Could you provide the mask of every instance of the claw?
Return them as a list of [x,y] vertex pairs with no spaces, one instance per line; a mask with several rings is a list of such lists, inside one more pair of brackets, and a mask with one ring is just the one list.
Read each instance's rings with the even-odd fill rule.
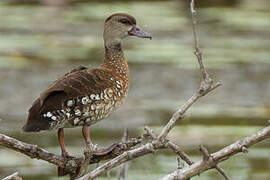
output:
[[[66,151],[63,151],[62,153],[62,157],[66,160],[74,159],[76,157],[69,155],[70,154]],[[64,168],[58,167],[58,175],[59,177],[64,176],[68,174],[68,172],[66,172]]]
[[62,157],[66,159],[74,159],[76,157],[69,155],[69,153],[65,151],[66,152],[62,152]]
[[112,152],[117,146],[117,144],[114,144],[109,147],[105,149],[101,149],[97,150],[93,153],[93,155],[98,156],[103,156],[108,154]]
[[84,151],[85,156],[92,156],[96,150],[97,149],[97,145],[95,145],[88,143],[90,144],[87,143],[85,148]]

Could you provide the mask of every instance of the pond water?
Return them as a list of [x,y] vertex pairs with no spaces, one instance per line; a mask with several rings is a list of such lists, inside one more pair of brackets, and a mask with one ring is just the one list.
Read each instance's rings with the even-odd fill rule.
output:
[[[124,127],[128,127],[131,137],[142,133],[145,125],[150,126],[158,133],[173,113],[191,96],[198,86],[200,79],[196,58],[193,53],[193,39],[187,1],[176,0],[172,1],[91,1],[79,2],[73,1],[62,6],[54,6],[48,1],[43,1],[44,6],[35,1],[1,0],[0,5],[0,119],[0,132],[30,143],[36,144],[52,152],[59,153],[60,148],[57,142],[56,132],[44,132],[36,134],[29,134],[21,133],[21,128],[25,122],[28,108],[39,93],[58,77],[78,65],[87,65],[96,66],[101,63],[104,55],[102,37],[104,19],[114,12],[127,12],[135,16],[139,24],[144,30],[152,33],[153,37],[152,41],[133,38],[129,38],[124,44],[125,53],[129,62],[131,78],[131,87],[127,101],[118,111],[105,120],[91,127],[92,140],[101,147],[106,147],[121,139]],[[270,2],[266,0],[255,1],[251,0],[221,0],[217,1],[200,1],[198,10],[200,42],[203,52],[204,61],[214,79],[222,82],[223,86],[202,99],[187,112],[185,119],[178,123],[169,136],[175,143],[179,144],[194,161],[200,160],[201,155],[198,149],[199,144],[203,144],[212,152],[216,151],[229,144],[241,137],[249,135],[267,125],[267,121],[270,116]],[[239,154],[220,165],[232,179],[247,180],[270,180],[270,142],[267,140],[251,148],[248,154]],[[0,179],[18,170],[26,180],[37,179],[68,179],[68,177],[57,178],[56,173],[56,167],[39,160],[34,160],[5,148],[0,147]],[[147,155],[129,163],[128,179],[136,180],[147,179],[151,180],[157,179],[174,170],[177,164],[174,154],[168,150],[161,150],[154,154]],[[72,155],[81,155],[84,147],[84,142],[79,128],[66,130],[65,144]],[[193,179],[208,180],[223,179],[216,171],[210,170]],[[117,179],[117,169],[112,169],[111,174],[111,179]],[[107,179],[106,174],[98,179]]]

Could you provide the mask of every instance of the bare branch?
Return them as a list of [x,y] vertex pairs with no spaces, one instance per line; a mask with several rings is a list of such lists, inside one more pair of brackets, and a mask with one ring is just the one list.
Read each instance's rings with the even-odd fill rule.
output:
[[64,162],[65,162],[64,158],[61,156],[56,155],[45,150],[35,145],[28,144],[18,140],[10,137],[3,134],[0,134],[0,145],[1,145],[14,150],[22,153],[32,158],[35,158],[44,160],[48,162],[64,168],[65,166]]
[[160,147],[154,147],[152,143],[148,143],[132,150],[127,151],[123,153],[111,160],[105,163],[101,166],[95,169],[82,177],[77,179],[78,180],[87,180],[92,179],[115,167],[127,161],[131,160],[149,153],[155,152],[156,149]]
[[[189,157],[178,145],[167,139],[165,139],[161,142],[159,140],[157,141],[164,144],[164,146],[169,148],[174,151],[177,155],[177,156],[181,157],[182,161],[183,160],[189,165],[193,164],[193,161]],[[157,136],[154,133],[150,128],[146,126],[144,129],[146,130],[147,134],[149,134],[152,138],[153,140],[157,140]]]
[[146,127],[145,128],[145,129],[149,135],[153,138],[153,141],[148,143],[144,145],[142,145],[132,150],[127,151],[111,160],[105,163],[101,166],[90,172],[84,176],[76,180],[87,180],[92,179],[119,165],[125,162],[139,157],[147,154],[156,152],[159,149],[167,148],[169,146],[184,160],[189,164],[193,163],[187,155],[175,144],[171,142],[166,139],[162,142],[161,141],[157,139],[157,137],[150,128]]
[[193,28],[195,47],[196,52],[194,53],[197,57],[200,67],[202,74],[202,80],[200,86],[196,92],[190,97],[178,111],[174,113],[170,120],[162,130],[158,137],[154,133],[150,128],[146,127],[145,129],[148,135],[152,138],[152,142],[150,142],[137,148],[130,151],[125,152],[119,156],[111,160],[79,179],[77,180],[85,180],[92,179],[97,176],[103,173],[107,170],[115,167],[122,163],[127,161],[149,153],[154,152],[160,148],[169,147],[175,151],[178,155],[190,165],[193,163],[183,151],[178,147],[167,139],[166,138],[171,129],[174,127],[176,122],[184,117],[184,115],[189,108],[201,97],[207,94],[215,89],[221,85],[219,82],[215,84],[208,74],[204,66],[200,49],[198,43],[198,37],[196,29],[196,22],[193,15],[194,11],[194,3],[192,0],[193,6],[191,3],[192,9],[192,18],[195,22],[193,24]]
[[204,80],[209,79],[209,76],[206,70],[202,61],[202,54],[201,50],[199,46],[199,41],[197,29],[196,24],[197,24],[196,15],[195,17],[196,13],[196,12],[194,8],[195,4],[194,5],[194,0],[191,0],[190,7],[192,22],[193,35],[194,39],[195,52],[194,52],[197,57],[200,67],[200,69],[202,73],[202,77]]
[[[32,158],[42,159],[43,160],[60,167],[63,168],[66,172],[70,172],[72,174],[76,173],[76,170],[81,166],[83,159],[84,158],[78,158],[66,160],[61,156],[51,153],[35,145],[28,144],[18,140],[10,137],[3,134],[0,134],[0,145],[14,150],[22,153]],[[121,142],[113,145],[112,147],[113,147],[109,154],[103,155],[93,155],[90,160],[89,163],[90,164],[96,163],[102,160],[106,160],[111,159],[117,156],[125,151],[130,149],[143,141],[143,137],[141,136],[137,138],[133,138],[129,140],[125,143]]]
[[230,179],[223,169],[220,167],[218,166],[220,165],[216,165],[216,167],[215,167],[218,172],[226,179],[224,180],[230,180]]
[[157,137],[153,131],[152,129],[151,129],[147,126],[145,126],[144,129],[146,132],[152,139],[153,141],[153,139],[157,139]]
[[177,156],[177,160],[178,164],[177,168],[180,169],[184,168],[184,164],[180,156]]
[[202,145],[201,144],[199,148],[200,150],[203,154],[203,159],[208,160],[210,158],[211,158],[207,149]]
[[161,134],[157,137],[161,140],[167,136],[170,131],[175,125],[176,121],[181,119],[184,117],[184,113],[201,97],[205,95],[215,89],[221,85],[219,82],[214,85],[211,85],[214,83],[211,81],[209,82],[203,81],[202,80],[200,88],[197,91],[197,92],[192,95],[178,111],[174,113],[167,125],[163,128]]
[[158,138],[161,139],[166,137],[169,132],[175,125],[176,121],[182,119],[185,112],[201,97],[207,94],[215,89],[221,85],[220,81],[214,84],[213,85],[213,81],[210,77],[205,68],[202,58],[202,53],[200,48],[199,45],[198,32],[197,34],[196,21],[195,14],[196,12],[194,8],[194,0],[191,0],[190,9],[191,7],[192,25],[195,48],[195,54],[197,57],[200,68],[202,75],[202,80],[200,84],[200,86],[196,93],[193,94],[188,100],[178,111],[174,113],[169,122],[163,129],[161,133]]
[[253,145],[266,139],[270,138],[270,126],[269,126],[252,135],[245,138],[241,139],[230,145],[210,155],[213,158],[203,159],[195,163],[188,167],[184,168],[183,169],[174,171],[174,172],[163,177],[162,180],[173,180],[178,179],[185,180],[189,178],[193,177],[209,169],[214,168],[215,168],[217,163],[224,161],[237,153],[242,152],[242,147],[244,147],[248,148]]
[[180,158],[181,156],[181,159],[185,161],[188,165],[192,165],[194,163],[184,151],[176,144],[170,141],[169,141],[167,145],[168,145],[168,147],[174,151]]
[[[128,167],[128,163],[127,162],[122,164],[121,164],[119,168],[118,180],[125,180],[127,176]],[[126,128],[124,128],[124,133],[122,138],[122,142],[126,142],[128,139],[128,129]]]
[[87,146],[85,150],[84,151],[84,157],[81,162],[80,169],[78,175],[76,175],[76,177],[80,177],[85,174],[85,173],[90,162],[92,157],[93,157],[93,154],[96,150],[97,149],[95,145],[90,142],[90,144],[87,144]]
[[[249,140],[248,142],[249,138],[245,138],[245,144],[241,145],[239,149],[236,149],[233,147],[239,145],[240,140],[233,144],[227,147],[231,149],[225,149],[225,151],[221,150],[216,153],[222,152],[226,155],[221,158],[214,156],[216,154],[209,155],[208,150],[202,146],[199,147],[204,156],[202,160],[194,164],[189,167],[179,170],[179,169],[172,173],[162,178],[163,180],[172,179],[179,179],[184,180],[199,174],[199,173],[211,168],[215,168],[226,178],[224,179],[229,179],[223,170],[218,166],[218,162],[224,161],[234,154],[238,152],[247,152],[247,147],[253,144]],[[213,81],[210,77],[206,70],[202,60],[202,53],[200,49],[199,44],[198,34],[196,26],[196,12],[194,8],[194,0],[191,0],[190,7],[192,22],[192,27],[194,39],[195,50],[195,54],[198,60],[198,61],[202,75],[202,79],[201,84],[199,89],[193,96],[193,98],[190,98],[193,103],[201,96],[206,94],[222,84],[218,83],[213,86]],[[255,135],[251,136],[256,140],[260,141],[269,137],[269,132],[264,136]],[[229,154],[225,153],[232,152]],[[181,115],[181,110],[179,114]],[[267,130],[270,131],[270,128]],[[166,131],[166,129],[163,130]],[[183,116],[178,116],[181,117]]]
[[228,176],[227,176],[225,172],[222,168],[218,166],[217,162],[215,162],[215,161],[212,156],[211,156],[206,148],[202,145],[200,145],[200,150],[203,154],[203,159],[206,161],[214,161],[212,162],[216,163],[214,167],[215,167],[218,172],[226,179],[224,180],[230,180]]
[[111,178],[111,171],[110,170],[106,172],[107,178],[107,180],[110,180]]
[[20,177],[18,172],[16,172],[11,175],[7,177],[6,177],[3,179],[1,180],[22,180],[22,177]]
[[[224,161],[235,154],[241,152],[247,152],[247,148],[254,144],[270,137],[270,126],[251,136],[241,139],[217,152],[212,154],[208,153],[207,149],[202,146],[200,148],[204,156],[204,158],[198,162],[194,163],[192,161],[184,151],[177,145],[169,140],[168,140],[167,136],[178,120],[183,119],[184,115],[187,111],[196,101],[221,85],[219,82],[214,83],[207,72],[203,63],[201,50],[199,46],[199,40],[196,25],[196,18],[195,16],[196,12],[194,8],[194,0],[191,0],[190,7],[192,19],[192,25],[195,48],[195,54],[197,58],[202,76],[202,79],[199,87],[196,91],[184,104],[179,110],[174,113],[168,122],[163,128],[161,132],[158,136],[148,127],[145,127],[146,134],[141,135],[139,138],[134,138],[126,142],[124,141],[114,145],[110,152],[104,156],[96,156],[93,153],[94,149],[90,150],[90,154],[85,154],[85,158],[78,158],[70,160],[66,160],[59,156],[48,152],[40,147],[22,142],[4,135],[0,135],[0,145],[2,145],[20,152],[34,158],[42,159],[63,168],[68,172],[75,175],[73,179],[78,177],[77,180],[86,180],[93,179],[102,174],[108,172],[113,168],[118,166],[128,161],[144,155],[155,152],[160,149],[169,148],[177,154],[178,165],[178,169],[172,173],[164,177],[163,180],[172,179],[179,179],[184,180],[197,175],[200,173],[212,168],[216,168],[226,179],[229,179],[225,172],[217,164]],[[110,160],[82,177],[79,177],[84,174],[88,164],[95,163],[105,159]],[[148,140],[146,144],[142,144],[138,147],[134,147],[146,139]],[[185,167],[181,160],[182,158],[189,166]],[[79,167],[81,169],[77,175],[76,171]]]

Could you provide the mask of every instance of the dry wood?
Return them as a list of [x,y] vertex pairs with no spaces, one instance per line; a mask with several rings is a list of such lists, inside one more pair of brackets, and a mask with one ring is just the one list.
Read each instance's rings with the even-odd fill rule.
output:
[[18,172],[13,173],[12,175],[8,176],[1,180],[22,180],[22,177],[20,177]]
[[[26,143],[10,137],[3,134],[0,134],[0,145],[1,145],[14,150],[22,153],[32,158],[42,159],[43,160],[60,167],[66,169],[64,170],[73,174],[75,173],[78,167],[80,167],[82,162],[83,158],[78,158],[67,160],[66,160],[61,156],[51,153],[41,148],[36,145],[28,144]],[[137,138],[133,138],[124,143],[123,142],[117,143],[110,153],[105,155],[97,156],[92,156],[89,163],[90,164],[96,163],[102,160],[111,159],[117,156],[123,152],[135,146],[141,142],[143,138],[142,136],[141,136]]]
[[[75,180],[88,180],[93,179],[104,173],[108,173],[111,169],[120,165],[128,161],[142,156],[148,154],[156,152],[160,149],[169,148],[177,155],[178,169],[162,178],[163,180],[182,179],[180,180],[188,179],[201,173],[209,169],[214,168],[218,170],[222,174],[225,179],[229,179],[224,170],[219,167],[218,163],[222,162],[235,154],[241,152],[247,152],[247,150],[250,146],[266,139],[270,137],[270,126],[269,126],[258,132],[248,137],[241,139],[217,152],[212,154],[208,153],[207,149],[201,146],[201,150],[204,156],[200,161],[194,163],[182,149],[176,144],[170,141],[167,136],[178,120],[183,119],[184,115],[187,111],[198,99],[212,91],[222,84],[218,82],[215,84],[209,75],[203,63],[202,54],[199,44],[198,34],[196,26],[196,20],[195,16],[196,12],[194,8],[194,0],[191,0],[190,9],[191,10],[193,34],[194,38],[195,52],[200,68],[202,79],[199,87],[195,92],[184,104],[179,110],[174,113],[168,122],[163,128],[161,132],[158,136],[148,127],[145,127],[146,134],[144,134],[137,138],[133,138],[125,142],[117,143],[110,153],[103,156],[95,156],[92,154],[85,154],[85,158],[78,158],[70,160],[66,160],[59,156],[49,152],[35,145],[28,144],[2,134],[0,134],[0,145],[7,147],[20,152],[32,158],[36,158],[44,160],[61,167],[71,174],[75,173],[78,167],[82,167],[78,174],[75,174],[75,177],[82,176]],[[107,160],[111,159],[88,173],[83,175],[87,165],[92,163],[96,163],[102,160]],[[189,166],[184,167],[182,160],[186,162]],[[145,144],[142,144],[143,139],[147,141]],[[74,179],[74,175],[73,177],[70,179]]]
[[[118,180],[126,180],[127,176],[128,167],[128,163],[124,163],[120,165],[119,169]],[[126,128],[124,128],[124,133],[122,139],[123,142],[126,142],[128,139],[128,129]]]
[[174,180],[178,179],[181,180],[185,180],[191,177],[193,177],[200,174],[205,171],[212,168],[216,168],[216,165],[221,162],[226,160],[230,157],[236,154],[236,153],[243,152],[243,147],[248,148],[251,146],[264,140],[270,138],[270,126],[268,126],[254,134],[250,136],[241,139],[237,141],[232,144],[227,146],[219,151],[216,152],[211,154],[211,158],[204,158],[188,167],[184,168],[180,170],[177,170],[163,177],[162,180]]
[[[213,157],[209,154],[208,150],[202,145],[200,145],[200,150],[203,154],[203,159],[205,160],[214,161]],[[217,165],[219,164],[216,164],[215,167],[218,172],[226,179],[224,180],[230,180],[230,179],[222,168]],[[211,158],[213,159],[210,159]]]
[[183,160],[189,165],[192,165],[194,163],[184,151],[176,144],[170,141],[167,143],[167,146],[171,149]]

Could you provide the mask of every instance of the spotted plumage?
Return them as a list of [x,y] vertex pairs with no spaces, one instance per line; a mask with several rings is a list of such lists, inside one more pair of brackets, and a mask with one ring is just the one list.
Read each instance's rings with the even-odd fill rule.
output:
[[88,126],[94,124],[100,120],[105,118],[117,109],[123,102],[127,95],[129,87],[129,71],[127,62],[121,47],[122,41],[125,38],[129,36],[135,36],[143,38],[151,38],[151,36],[138,28],[135,18],[130,15],[122,13],[117,13],[108,17],[105,22],[105,26],[103,35],[105,48],[105,55],[103,64],[96,68],[91,68],[80,66],[72,70],[61,77],[54,82],[44,91],[40,95],[34,102],[29,110],[27,122],[22,129],[26,132],[37,132],[43,130],[51,130],[58,129],[58,134],[59,142],[61,146],[62,154],[65,158],[69,156],[64,146],[64,133],[63,128],[68,128],[72,127],[83,126],[82,130],[86,143],[89,144],[90,140],[89,130]]
[[[116,110],[127,96],[129,84],[129,76],[128,67],[120,68],[122,73],[121,74],[109,68],[104,64],[99,67],[94,69],[90,69],[83,67],[76,68],[53,83],[48,89],[41,93],[40,97],[33,104],[29,111],[28,126],[25,126],[25,130],[37,131],[44,130],[50,130],[62,128],[67,128],[76,126],[91,125],[106,117]],[[125,61],[124,56],[117,60],[120,61]],[[126,62],[124,66],[128,66]],[[46,121],[46,126],[43,125]],[[39,114],[36,114],[37,110]],[[39,122],[44,120],[45,122]]]

